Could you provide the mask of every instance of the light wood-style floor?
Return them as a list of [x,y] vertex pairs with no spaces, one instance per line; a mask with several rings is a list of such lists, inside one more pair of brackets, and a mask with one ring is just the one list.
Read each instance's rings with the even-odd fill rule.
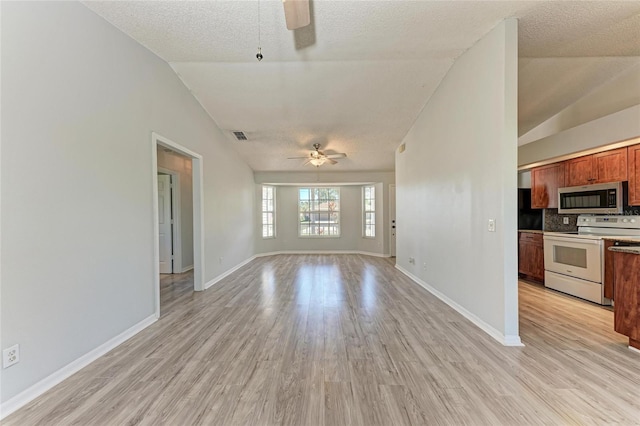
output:
[[122,424],[167,425],[405,425],[431,425],[640,424],[640,355],[627,349],[625,337],[614,333],[612,311],[544,289],[540,286],[520,282],[520,323],[524,348],[503,347],[394,268],[391,260],[355,255],[282,255],[257,259],[203,293],[193,293],[190,273],[162,279],[162,315],[161,320],[6,419],[5,425],[118,425]]

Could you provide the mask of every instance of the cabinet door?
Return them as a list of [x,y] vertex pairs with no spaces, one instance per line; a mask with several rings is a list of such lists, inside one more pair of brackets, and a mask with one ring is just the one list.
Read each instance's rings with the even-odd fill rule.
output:
[[532,208],[558,208],[558,188],[565,186],[565,180],[564,163],[554,163],[549,165],[539,167],[532,169],[531,173],[532,195]]
[[628,172],[627,161],[627,147],[598,153],[593,155],[593,166],[596,183],[602,183],[623,181],[627,181]]
[[628,204],[632,206],[640,206],[640,144],[628,147],[628,179],[629,183],[628,200]]
[[531,276],[533,272],[533,265],[531,261],[533,253],[533,245],[527,242],[522,242],[522,240],[519,244],[518,262],[519,268],[519,273],[527,276]]
[[578,186],[591,184],[596,182],[595,181],[593,170],[593,158],[592,154],[587,156],[579,157],[565,162],[566,186]]
[[614,292],[615,297],[614,314],[614,319],[615,331],[636,340],[640,339],[640,255],[624,253],[615,253],[614,258],[614,279],[615,283]]
[[604,240],[604,255],[605,259],[604,272],[604,281],[603,285],[604,297],[611,299],[615,298],[614,297],[614,252],[608,251],[608,248],[614,245],[615,242],[612,240]]
[[542,234],[519,233],[518,272],[531,278],[543,282],[544,280],[544,260]]

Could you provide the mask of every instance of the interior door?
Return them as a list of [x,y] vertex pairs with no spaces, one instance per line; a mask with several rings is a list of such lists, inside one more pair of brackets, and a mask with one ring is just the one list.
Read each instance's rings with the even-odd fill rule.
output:
[[171,217],[171,179],[170,175],[162,175],[158,174],[158,210],[159,232],[159,267],[160,273],[165,273],[169,274],[173,273],[172,262],[172,240]]
[[396,185],[389,185],[389,203],[390,237],[389,252],[392,257],[396,257],[396,192]]

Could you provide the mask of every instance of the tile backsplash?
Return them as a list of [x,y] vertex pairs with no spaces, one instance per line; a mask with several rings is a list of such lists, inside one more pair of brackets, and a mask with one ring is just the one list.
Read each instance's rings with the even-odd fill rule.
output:
[[[576,232],[578,229],[577,223],[578,215],[576,214],[559,214],[557,209],[544,209],[543,218],[543,230],[547,231],[564,232]],[[564,224],[563,220],[565,217],[569,219],[569,224]]]

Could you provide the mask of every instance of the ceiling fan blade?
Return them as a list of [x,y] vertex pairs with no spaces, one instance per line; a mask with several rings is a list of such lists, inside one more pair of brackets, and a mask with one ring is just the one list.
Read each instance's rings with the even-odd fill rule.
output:
[[330,164],[334,165],[338,163],[337,161],[330,159],[332,158],[324,157],[326,158],[326,162],[330,163]]
[[286,159],[309,159],[309,156],[303,156],[301,157],[289,157]]
[[346,153],[336,153],[332,154],[328,154],[324,156],[328,158],[330,159],[333,158],[343,158],[347,157]]
[[286,25],[288,30],[294,30],[309,25],[310,23],[309,0],[283,0],[284,11],[285,15]]

